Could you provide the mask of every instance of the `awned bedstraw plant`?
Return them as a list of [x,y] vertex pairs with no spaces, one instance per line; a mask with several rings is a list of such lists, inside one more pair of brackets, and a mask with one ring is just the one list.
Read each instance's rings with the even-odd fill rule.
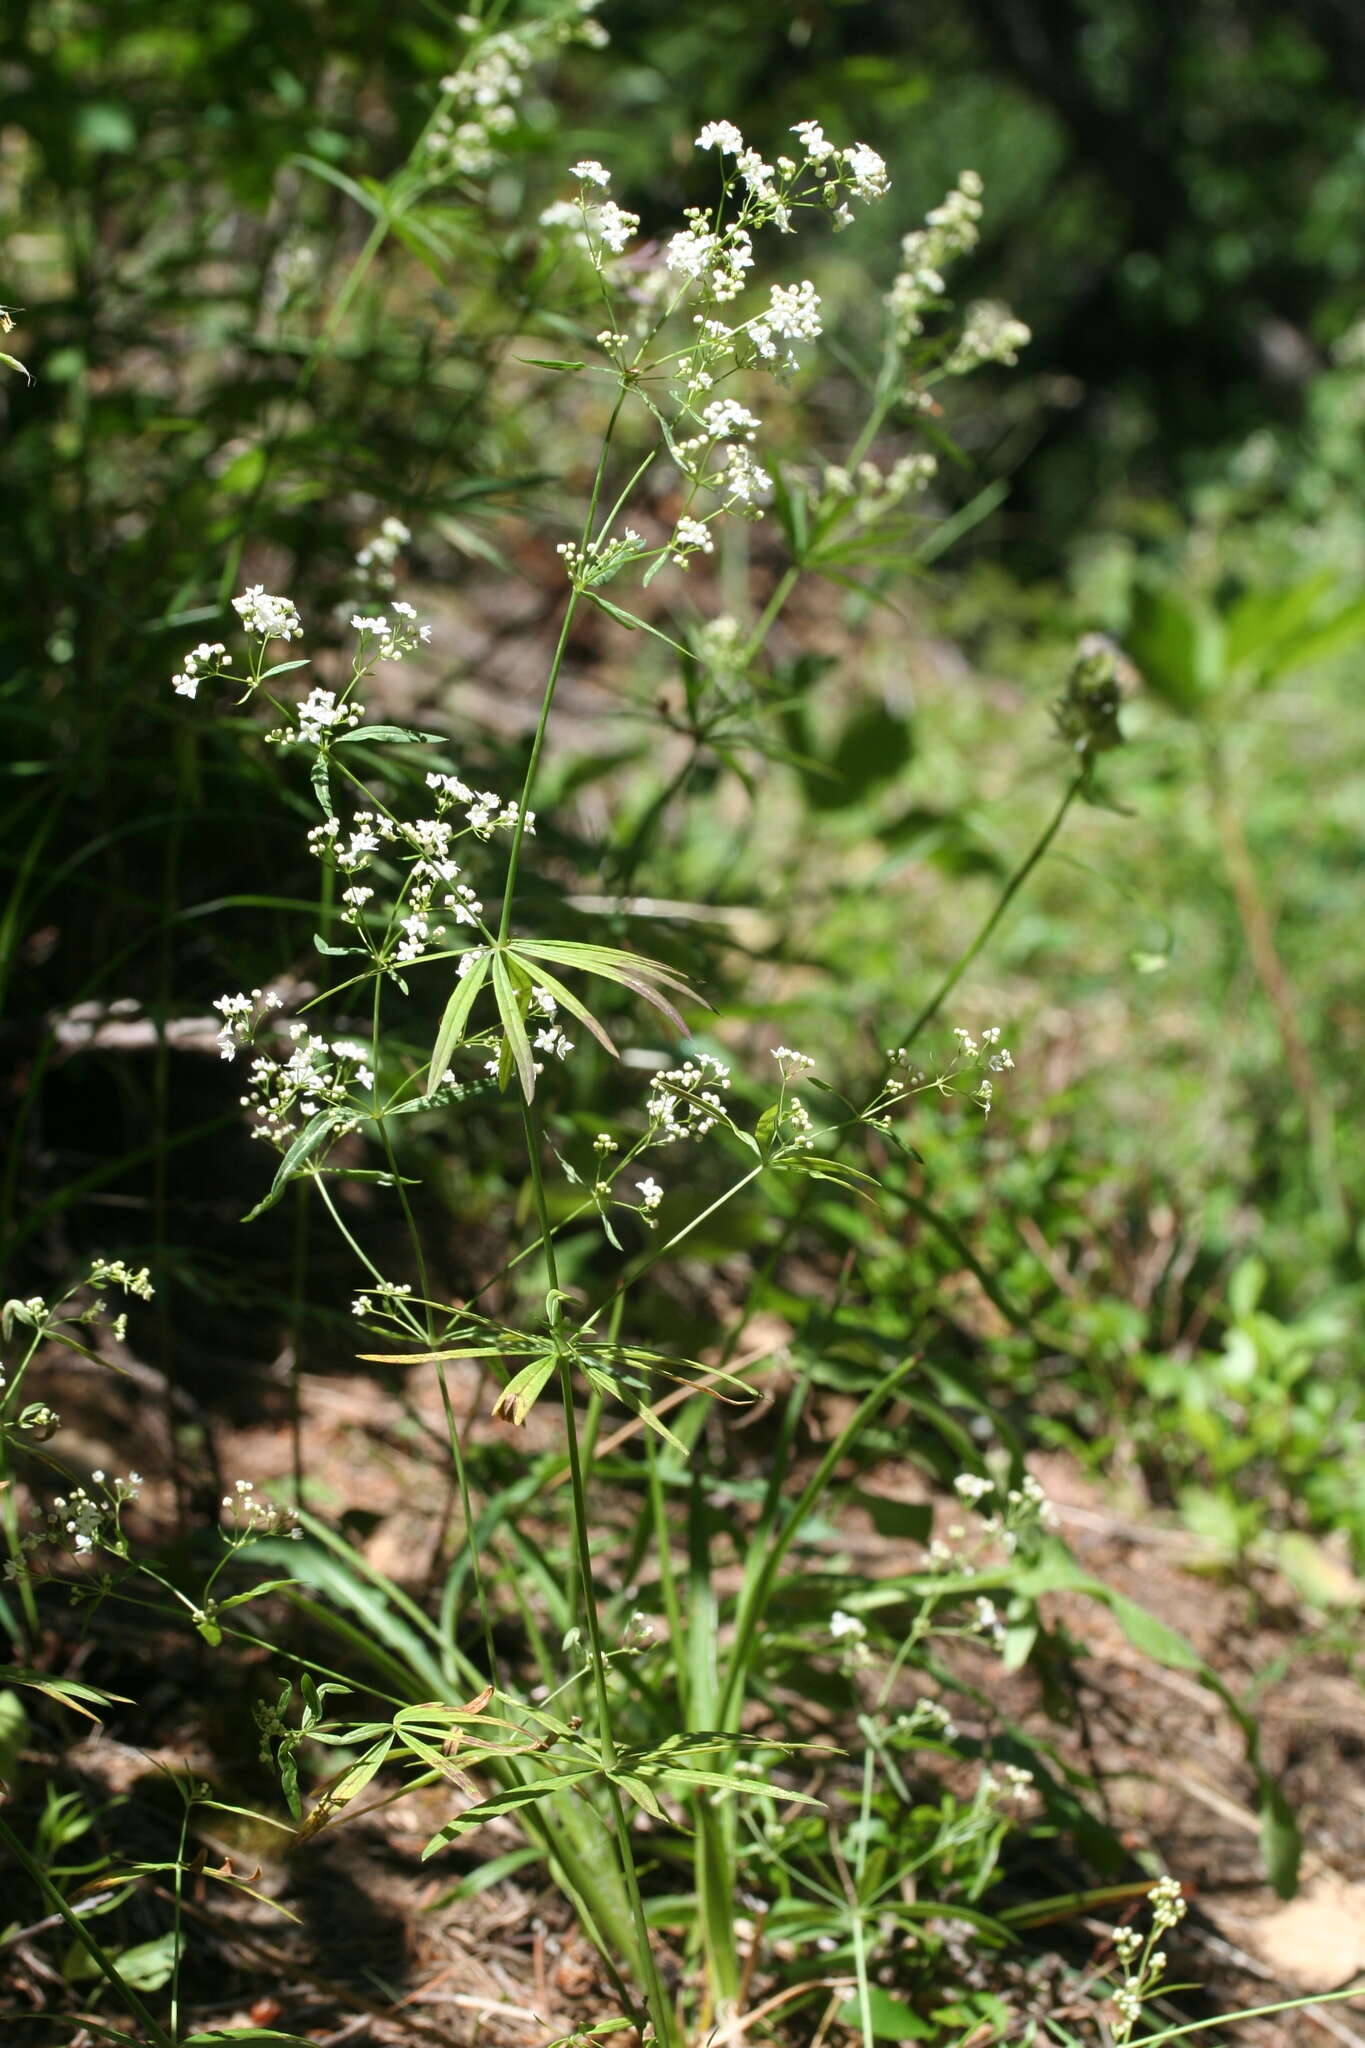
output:
[[[519,928],[518,885],[544,746],[574,615],[584,602],[672,642],[672,637],[603,593],[709,554],[725,518],[757,519],[774,490],[751,403],[764,378],[789,379],[821,331],[820,301],[812,282],[758,284],[757,240],[794,233],[800,215],[821,212],[840,227],[887,192],[885,165],[866,145],[835,146],[816,123],[798,123],[793,154],[767,164],[726,121],[696,138],[721,166],[714,207],[693,209],[656,258],[631,251],[639,223],[610,197],[610,172],[594,160],[573,166],[574,195],[542,216],[547,232],[563,237],[570,292],[600,296],[599,373],[614,395],[580,532],[558,546],[569,587],[520,794],[473,789],[433,737],[371,721],[363,695],[376,666],[409,655],[428,634],[402,599],[349,621],[356,638],[349,678],[296,700],[281,693],[302,627],[293,602],[255,587],[234,601],[247,646],[204,643],[187,656],[173,687],[191,698],[209,681],[273,706],[272,744],[306,751],[322,819],[309,836],[337,914],[321,949],[342,978],[277,1040],[269,989],[221,998],[223,1055],[248,1059],[244,1104],[258,1134],[282,1154],[267,1202],[305,1176],[360,1261],[355,1315],[437,1363],[478,1357],[509,1370],[495,1409],[517,1422],[553,1387],[565,1420],[579,1588],[565,1644],[582,1644],[583,1672],[564,1674],[550,1701],[590,1688],[583,1718],[506,1695],[492,1666],[482,1694],[455,1719],[429,1709],[375,1735],[365,1774],[397,1747],[438,1770],[442,1744],[458,1732],[463,1760],[501,1767],[504,1786],[441,1831],[445,1840],[498,1812],[558,1809],[545,1826],[560,1870],[606,1954],[619,1957],[660,2041],[676,2033],[675,2008],[659,1977],[627,1811],[632,1805],[663,1822],[663,1798],[691,1803],[701,1816],[700,1875],[719,2009],[729,2011],[738,1988],[734,1942],[719,1933],[734,1897],[719,1898],[711,1799],[750,1788],[738,1768],[747,1663],[775,1568],[800,1521],[776,1529],[737,1620],[737,1650],[725,1684],[703,1680],[703,1645],[684,1723],[652,1751],[623,1746],[593,1568],[593,1529],[576,1388],[624,1405],[672,1449],[684,1448],[655,1407],[658,1382],[700,1379],[701,1367],[629,1341],[628,1289],[723,1204],[765,1176],[815,1176],[857,1190],[868,1177],[830,1154],[858,1127],[892,1130],[919,1091],[966,1089],[988,1108],[994,1075],[1011,1063],[994,1029],[980,1042],[963,1030],[951,1058],[922,1072],[898,1049],[883,1084],[831,1122],[818,1122],[807,1095],[813,1060],[777,1046],[773,1098],[749,1129],[729,1101],[730,1071],[718,1056],[697,1050],[655,1074],[634,1129],[601,1132],[577,1161],[549,1151],[577,1198],[566,1219],[554,1222],[542,1104],[549,1069],[572,1057],[578,1032],[616,1051],[590,1000],[593,982],[624,986],[682,1035],[695,995],[666,963],[612,947]],[[513,1105],[523,1129],[537,1235],[514,1259],[539,1258],[546,1290],[540,1327],[514,1328],[386,1278],[352,1234],[334,1195],[338,1149],[357,1131],[376,1140],[410,1222],[392,1131],[398,1117],[456,1115],[463,1100],[493,1087]],[[945,291],[940,266],[974,240],[980,184],[969,174],[906,249],[888,304],[886,347],[869,418],[850,456],[804,487],[805,560],[872,543],[933,474],[933,457],[908,453],[885,475],[866,456],[891,410],[925,404],[932,377],[1013,355],[1027,332],[996,311],[975,310],[962,333],[915,357],[914,346]],[[592,1216],[615,1246],[623,1212],[656,1239],[594,1306],[559,1284],[559,1239]],[[428,972],[446,973],[453,984],[425,1073],[395,1066],[385,1008]],[[687,1217],[664,1157],[712,1140],[748,1156],[727,1192]],[[670,532],[647,539],[642,483],[660,455],[673,465],[678,503]],[[575,1789],[594,1787],[615,1845],[616,1868],[605,1885],[581,1833]],[[655,440],[622,481],[612,474],[618,428],[628,407],[644,413]],[[330,1037],[312,1022],[318,1008],[342,1003],[369,1016],[368,1035]],[[420,778],[376,771],[378,748],[419,748]],[[797,574],[793,568],[747,639],[742,665],[751,662]],[[703,1376],[710,1396],[747,1398],[743,1377],[718,1367]]]
[[[870,2039],[885,2031],[883,1968],[913,1928],[915,1969],[944,1951],[946,1925],[1009,1941],[988,1900],[1013,1816],[1037,1797],[1061,1818],[1076,1810],[1060,1774],[956,1744],[939,1648],[955,1638],[1021,1663],[1041,1636],[1037,1599],[1058,1585],[1095,1594],[1050,1534],[1040,1490],[1006,1457],[988,1473],[957,1412],[966,1396],[941,1369],[841,1327],[836,1298],[815,1308],[778,1416],[767,1481],[751,1498],[735,1585],[721,1592],[721,1486],[705,1465],[711,1404],[751,1402],[763,1356],[744,1357],[745,1311],[694,1360],[631,1330],[641,1284],[742,1201],[771,1200],[776,1266],[811,1193],[875,1202],[875,1160],[909,1139],[926,1098],[963,1096],[985,1113],[1012,1060],[997,1026],[942,1029],[942,1004],[1117,733],[1112,673],[1088,653],[1058,714],[1073,761],[1060,808],[984,930],[859,1093],[839,1093],[811,1054],[777,1043],[759,1077],[688,1035],[703,996],[666,960],[531,924],[521,891],[557,691],[576,615],[587,607],[666,646],[684,667],[700,730],[761,737],[763,646],[801,576],[914,553],[935,457],[912,446],[883,469],[869,453],[887,432],[928,420],[936,382],[1015,357],[1028,332],[998,305],[951,317],[944,271],[975,242],[982,186],[970,172],[901,246],[863,424],[837,460],[779,461],[763,442],[765,393],[796,376],[821,340],[822,302],[811,280],[765,272],[809,218],[840,228],[889,189],[877,152],[803,121],[771,164],[721,120],[695,139],[717,170],[715,201],[648,246],[598,161],[580,161],[541,224],[582,356],[541,361],[546,376],[596,379],[604,396],[601,442],[585,503],[559,550],[565,581],[561,618],[520,789],[480,789],[442,735],[395,725],[369,706],[382,670],[416,654],[431,636],[411,603],[391,594],[403,529],[381,530],[375,599],[349,616],[349,659],[302,689],[310,628],[294,600],[254,585],[234,599],[231,628],[185,653],[171,687],[186,700],[229,697],[265,742],[303,763],[319,815],[307,838],[321,874],[318,953],[332,985],[301,1003],[293,980],[220,996],[221,1053],[242,1075],[241,1110],[277,1166],[256,1215],[299,1183],[321,1206],[355,1259],[353,1311],[371,1359],[436,1369],[465,1535],[436,1614],[369,1566],[325,1523],[230,1492],[221,1559],[193,1589],[136,1556],[121,1523],[132,1477],[96,1499],[64,1494],[44,1535],[98,1559],[102,1595],[142,1572],[211,1645],[255,1636],[239,1610],[280,1589],[334,1638],[341,1670],[302,1660],[258,1721],[302,1836],[332,1823],[382,1774],[451,1789],[453,1809],[427,1853],[510,1815],[572,1903],[635,2025],[658,2043],[736,2037],[764,1950],[763,1916],[821,1959],[772,2003],[819,2000]],[[415,1127],[443,1141],[499,1109],[520,1132],[530,1226],[475,1296],[452,1304],[433,1286],[402,1140]],[[933,1469],[957,1479],[959,1521],[935,1539],[927,1510],[864,1496],[919,1553],[915,1568],[874,1581],[813,1566],[812,1528],[893,1410],[933,1440]],[[477,1500],[445,1368],[466,1360],[501,1382],[493,1412],[520,1425],[543,1398],[559,1402],[565,1451],[493,1500]],[[791,558],[753,620],[715,619],[700,630],[645,587],[678,592],[730,521],[757,521],[774,508]],[[650,1016],[675,1040],[624,1113],[604,1112],[592,1136],[556,1107],[565,1071],[591,1040],[608,1057]],[[782,1696],[831,1683],[853,1706],[863,1750],[847,1812],[816,1797],[813,1759],[773,1710]],[[641,1450],[624,1592],[607,1589],[598,1566],[603,1417],[624,1408]],[[349,1180],[392,1200],[409,1234],[409,1279],[384,1271],[343,1191]],[[835,1355],[857,1399],[813,1461],[799,1442],[817,1367]],[[573,1575],[559,1578],[518,1520],[546,1515],[557,1478],[566,1477]],[[906,1767],[917,1751],[973,1764],[976,1790],[916,1805]],[[427,1058],[410,1058],[403,1009],[434,981],[444,1006]],[[538,1313],[509,1322],[485,1305],[511,1276],[533,1276]],[[58,1309],[11,1304],[10,1323],[67,1340]],[[306,1813],[301,1754],[343,1752]],[[1123,2027],[1161,1974],[1148,1951],[1124,1988]],[[6,1529],[30,1614],[38,1544]],[[529,1648],[514,1668],[493,1629],[510,1610]],[[591,1233],[601,1248],[591,1291],[568,1256]],[[254,1554],[282,1564],[288,1578],[229,1581]],[[675,1933],[697,1970],[676,1980],[661,1932]],[[7,1402],[6,1418],[33,1439],[49,1420]],[[150,1285],[111,1267],[90,1282]],[[341,1710],[362,1687],[378,1711]]]

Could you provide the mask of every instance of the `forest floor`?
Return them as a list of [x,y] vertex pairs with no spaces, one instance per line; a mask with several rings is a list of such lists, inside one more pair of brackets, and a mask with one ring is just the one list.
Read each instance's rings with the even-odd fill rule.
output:
[[[1173,1979],[1205,1986],[1201,2016],[1336,1988],[1365,1970],[1365,1733],[1346,1631],[1325,1629],[1278,1576],[1217,1574],[1197,1540],[1126,1499],[1121,1505],[1061,1454],[1034,1461],[1080,1564],[1184,1634],[1239,1698],[1254,1688],[1268,1768],[1280,1775],[1306,1842],[1298,1897],[1280,1902],[1263,1880],[1251,1778],[1237,1729],[1219,1700],[1190,1677],[1146,1660],[1096,1604],[1055,1595],[1049,1613],[1076,1637],[1069,1727],[1046,1717],[1031,1679],[974,1669],[1005,1713],[1091,1782],[1090,1802],[1133,1852],[1150,1847],[1184,1883],[1192,1906],[1172,1955]],[[614,2010],[592,1952],[534,1866],[472,1895],[455,1895],[460,1877],[519,1843],[511,1822],[493,1822],[474,1843],[423,1864],[421,1848],[450,1812],[447,1787],[410,1794],[291,1847],[286,1834],[227,1821],[200,1836],[211,1867],[228,1855],[260,1902],[198,1876],[186,1891],[193,1958],[185,1989],[197,2026],[261,2024],[304,2034],[326,2048],[426,2041],[457,2048],[536,2048]],[[122,1853],[166,1854],[163,1766],[201,1771],[225,1799],[273,1811],[280,1799],[258,1763],[250,1701],[267,1689],[265,1653],[218,1659],[194,1638],[140,1627],[122,1606],[76,1611],[47,1648],[54,1667],[139,1699],[139,1709],[50,1750],[61,1716],[46,1714],[27,1767],[99,1805],[117,1799]],[[308,1374],[301,1382],[309,1498],[322,1513],[342,1514],[373,1567],[416,1589],[443,1547],[450,1503],[437,1443],[444,1424],[431,1376],[415,1372],[384,1385],[357,1374]],[[1064,1999],[1072,2023],[1088,2038],[1101,1993],[1085,1989],[1112,1958],[1103,1921],[1081,1917],[1011,1955],[971,1965],[1020,2019]],[[51,1393],[61,1397],[63,1372],[79,1373],[84,1457],[125,1466],[135,1444],[152,1517],[174,1522],[166,1439],[143,1388],[69,1364],[53,1366]],[[39,2048],[91,2048],[41,1930],[9,1940],[0,1976],[0,2012],[29,2018],[21,2039]],[[258,1388],[250,1428],[214,1423],[212,1484],[248,1472],[265,1493],[289,1497],[292,1442],[279,1381]],[[1365,2001],[1218,2028],[1203,2038],[1269,2048],[1333,2041],[1365,2047]],[[846,1556],[870,1576],[906,1568],[904,1551],[856,1517],[838,1531]],[[554,1445],[556,1422],[536,1411],[518,1441],[535,1451]],[[904,1463],[866,1481],[890,1493],[920,1484]],[[1038,1889],[1068,1890],[1077,1866],[1062,1861]],[[472,1431],[511,1437],[482,1401]],[[451,1385],[459,1409],[479,1393],[472,1372]],[[164,1923],[164,1902],[147,1897],[148,1932]],[[1340,1566],[1343,1605],[1359,1591]]]

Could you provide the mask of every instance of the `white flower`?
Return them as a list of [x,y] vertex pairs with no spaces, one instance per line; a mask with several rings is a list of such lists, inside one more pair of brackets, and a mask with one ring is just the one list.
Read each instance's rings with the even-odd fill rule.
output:
[[772,288],[770,309],[766,317],[766,325],[783,338],[793,340],[814,340],[821,334],[820,299],[811,281],[807,280],[793,286],[776,285]]
[[262,585],[255,585],[231,601],[246,631],[267,640],[279,638],[287,641],[301,637],[302,629],[298,612],[291,600],[266,593]]
[[760,504],[772,489],[772,479],[755,460],[747,447],[734,443],[725,452],[726,469],[722,486],[732,504],[743,506]]
[[700,277],[712,259],[718,241],[714,234],[692,226],[675,234],[667,244],[664,253],[664,261],[668,268],[691,278]]
[[733,439],[741,435],[747,441],[752,441],[761,424],[761,420],[735,399],[719,399],[708,404],[702,412],[701,418],[708,439]]
[[330,734],[343,731],[358,724],[362,715],[361,708],[354,704],[340,704],[334,692],[316,687],[297,709],[298,726],[297,737],[304,744],[319,745]]
[[[93,1261],[88,1278],[91,1285],[113,1284],[143,1300],[152,1300],[154,1292],[148,1268],[130,1269],[122,1260],[110,1261],[97,1258]],[[103,1475],[95,1472],[94,1477],[100,1481]]]
[[818,167],[836,154],[835,147],[827,139],[820,123],[813,121],[802,121],[793,125],[791,132],[797,135],[804,147],[810,162]]
[[585,158],[571,167],[570,176],[582,183],[588,183],[605,189],[610,183],[610,174],[599,161]]
[[614,254],[622,253],[640,226],[640,215],[621,208],[613,201],[608,200],[597,209],[596,220],[597,233],[604,244]]
[[963,374],[982,364],[995,361],[1011,367],[1017,362],[1019,350],[1028,344],[1032,337],[1030,329],[1012,315],[1008,307],[993,301],[977,301],[969,307],[961,337],[944,365],[949,374]]
[[723,154],[739,154],[744,148],[744,139],[738,127],[726,120],[706,124],[697,136],[694,147],[698,149],[716,148]]
[[816,1063],[812,1057],[783,1045],[771,1049],[772,1056],[778,1063],[784,1078],[798,1078],[813,1071]]
[[651,1126],[651,1135],[656,1142],[668,1142],[676,1138],[705,1136],[726,1113],[720,1090],[730,1084],[730,1068],[710,1054],[698,1053],[681,1066],[658,1073],[652,1081],[646,1108]]
[[882,197],[889,188],[889,178],[885,162],[877,152],[864,143],[856,143],[842,151],[843,167],[853,185],[856,196],[866,201]]
[[714,542],[706,523],[694,517],[685,516],[679,519],[670,544],[670,550],[675,561],[681,561],[685,567],[687,553],[697,549],[708,555],[714,552]]
[[662,1202],[664,1191],[661,1185],[650,1175],[635,1184],[642,1198],[642,1206],[646,1212],[654,1212]]
[[176,693],[192,699],[196,696],[202,671],[208,669],[215,670],[230,667],[231,659],[223,643],[201,643],[185,658],[182,670],[173,677],[172,686]]
[[837,1608],[831,1615],[829,1629],[831,1637],[838,1642],[847,1639],[860,1640],[866,1636],[866,1629],[864,1624],[859,1618]]

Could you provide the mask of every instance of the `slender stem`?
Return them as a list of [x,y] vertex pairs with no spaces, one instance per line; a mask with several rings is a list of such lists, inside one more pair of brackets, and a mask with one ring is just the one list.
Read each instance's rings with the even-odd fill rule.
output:
[[587,1496],[575,1408],[571,1351],[557,1334],[563,1306],[557,1298],[558,1270],[540,1159],[540,1139],[530,1103],[522,1103],[522,1116],[534,1198],[552,1301],[552,1327],[558,1350],[558,1375],[569,1461],[575,1549],[598,1715],[598,1740],[606,1773],[613,1828],[639,1950],[646,2000],[658,2044],[672,2039],[672,2026],[645,1915],[622,1796],[611,1775],[619,1759],[612,1731],[606,1667],[595,1595]]
[[1078,774],[1070,783],[1050,821],[1024,860],[1009,879],[986,920],[968,947],[960,956],[902,1038],[907,1048],[935,1016],[948,996],[988,942],[1016,894],[1052,844],[1073,802],[1083,787],[1084,777]]
[[[509,935],[527,816],[571,626],[581,593],[576,584],[571,590],[545,686],[510,847],[497,942],[504,945]],[[625,399],[627,386],[621,385],[604,436],[582,531],[580,547],[585,551],[591,538],[603,485],[610,446]]]
[[570,593],[547,679],[522,789],[509,855],[498,933],[498,945],[505,944],[508,937],[528,811],[561,668],[573,619],[579,602],[580,592],[575,586]]
[[183,1956],[183,1889],[187,1847],[192,1801],[187,1789],[183,1788],[184,1804],[175,1869],[174,1893],[173,1963],[170,1993],[170,2020],[172,2037],[178,2043],[181,2034],[180,2011],[180,1979]]
[[0,1838],[52,1908],[92,1959],[104,1977],[160,2048],[175,2048],[172,2038],[156,2020],[122,1976],[82,1919],[72,1912],[63,1896],[6,1822],[0,1816]]
[[800,564],[791,564],[783,573],[772,593],[743,650],[742,661],[745,665],[751,661],[762,646],[771,628],[799,580],[802,572]]
[[19,1598],[31,1643],[37,1645],[41,1631],[34,1589],[25,1569],[18,1505],[9,1443],[4,1435],[0,1433],[0,1520],[9,1557],[16,1567]]

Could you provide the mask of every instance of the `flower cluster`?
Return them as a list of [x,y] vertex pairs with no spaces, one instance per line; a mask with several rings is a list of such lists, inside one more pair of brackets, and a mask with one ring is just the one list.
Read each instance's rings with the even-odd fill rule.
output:
[[1168,1876],[1159,1880],[1147,1894],[1152,1910],[1152,1926],[1145,1939],[1134,1926],[1116,1928],[1113,1939],[1115,1952],[1124,1972],[1124,1980],[1114,1991],[1113,1998],[1116,2020],[1115,2040],[1120,2043],[1130,2040],[1132,2029],[1141,2021],[1143,2004],[1158,1990],[1167,1970],[1167,1955],[1155,1946],[1160,1937],[1178,1924],[1187,1910],[1182,1887],[1176,1879]]
[[581,590],[607,583],[623,566],[647,552],[647,545],[642,535],[628,526],[620,537],[603,534],[581,546],[572,542],[559,543],[556,549],[573,584]]
[[384,517],[377,534],[364,544],[355,556],[355,568],[360,578],[375,590],[386,592],[394,587],[396,565],[400,552],[411,540],[410,528],[396,514]]
[[[424,781],[433,798],[432,815],[405,822],[377,809],[357,809],[348,829],[336,815],[325,819],[308,834],[309,850],[334,862],[344,878],[340,913],[365,937],[378,921],[382,936],[371,944],[376,957],[397,967],[415,962],[435,949],[446,933],[443,913],[460,926],[478,927],[484,904],[452,854],[456,842],[467,834],[485,842],[498,832],[514,832],[521,814],[517,803],[488,790],[477,791],[452,772],[429,771]],[[383,912],[372,910],[377,888],[364,876],[381,856],[390,875],[394,860],[406,863],[406,873]],[[524,831],[534,834],[535,812],[526,812]]]
[[420,644],[430,641],[430,625],[417,623],[415,609],[411,604],[401,600],[392,600],[389,607],[391,617],[381,613],[370,616],[354,614],[349,622],[361,639],[356,661],[362,669],[368,668],[375,660],[400,661]]
[[708,555],[714,552],[714,543],[707,522],[692,516],[685,515],[678,520],[669,548],[670,558],[680,566],[686,567],[692,555],[698,552]]
[[303,1536],[296,1510],[286,1505],[278,1505],[256,1494],[252,1480],[240,1479],[235,1482],[232,1492],[223,1497],[222,1507],[232,1518],[225,1533],[234,1547],[259,1537],[281,1536],[297,1540]]
[[89,1285],[96,1287],[109,1284],[118,1286],[125,1292],[145,1301],[153,1299],[155,1291],[147,1268],[130,1269],[123,1260],[106,1260],[97,1257],[92,1263],[89,1275]]
[[1001,1028],[992,1026],[982,1031],[978,1039],[967,1027],[954,1027],[955,1052],[947,1063],[932,1073],[916,1066],[907,1047],[887,1048],[887,1060],[893,1071],[882,1092],[866,1113],[869,1122],[891,1124],[885,1108],[903,1103],[912,1095],[931,1089],[945,1095],[958,1092],[954,1084],[965,1077],[976,1081],[971,1097],[988,1115],[994,1098],[993,1076],[1015,1067],[1010,1050],[1001,1044]]
[[[762,305],[741,318],[732,308],[750,284],[755,265],[755,237],[767,227],[788,234],[799,209],[822,210],[842,226],[851,218],[851,203],[876,200],[888,187],[885,164],[865,143],[836,147],[813,121],[795,124],[800,152],[767,163],[729,120],[706,123],[694,146],[718,154],[723,185],[720,207],[686,209],[683,224],[663,244],[661,261],[650,268],[632,256],[629,277],[637,353],[616,311],[598,341],[623,369],[634,366],[671,317],[690,310],[692,331],[688,345],[661,360],[669,366],[677,417],[665,427],[669,447],[690,489],[665,557],[683,563],[694,550],[709,552],[713,543],[693,503],[703,490],[719,500],[716,509],[755,519],[772,489],[772,479],[752,448],[761,421],[745,404],[712,394],[736,371],[758,368],[785,377],[799,366],[792,345],[814,341],[823,330],[819,295],[809,278],[770,286]],[[607,197],[611,174],[591,158],[573,166],[578,196],[548,208],[541,221],[584,249],[609,295],[637,221]],[[570,570],[583,582],[588,563],[571,557]],[[611,558],[613,570],[627,557],[620,551]]]
[[805,1103],[792,1092],[792,1084],[805,1078],[814,1071],[815,1061],[810,1056],[781,1044],[771,1050],[778,1065],[781,1091],[773,1120],[773,1134],[787,1150],[813,1150],[815,1142],[814,1125]]
[[824,493],[829,500],[845,502],[859,525],[869,525],[883,520],[909,496],[924,491],[937,473],[937,459],[930,453],[911,453],[898,458],[885,473],[876,462],[865,458],[852,471],[837,464],[826,464],[823,471]]
[[901,265],[886,299],[899,343],[905,347],[923,332],[925,312],[942,303],[947,289],[943,273],[951,261],[971,250],[978,240],[983,185],[978,173],[968,169],[961,174],[956,187],[928,214],[924,227],[907,233],[901,240]]
[[239,1100],[255,1119],[250,1134],[286,1149],[304,1125],[324,1110],[331,1112],[336,1136],[356,1127],[365,1108],[354,1101],[353,1091],[372,1091],[375,1082],[367,1048],[348,1039],[329,1042],[297,1021],[288,1028],[293,1049],[282,1059],[259,1053],[249,1068],[247,1090]]
[[[575,0],[573,4],[539,20],[477,36],[460,66],[441,80],[442,101],[422,140],[421,165],[433,175],[482,176],[500,161],[505,140],[517,124],[530,72],[558,48],[575,40],[600,49],[607,41],[606,33],[593,17],[599,0]],[[463,15],[460,25],[476,35],[480,24]]]
[[287,642],[302,637],[302,626],[299,614],[293,602],[287,598],[268,594],[261,585],[256,585],[232,600],[233,609],[237,612],[245,631],[264,642],[279,638]]
[[979,1787],[979,1793],[985,1803],[996,1805],[1021,1805],[1026,1802],[1034,1786],[1034,1774],[1025,1768],[1011,1764],[1003,1764],[999,1769],[984,1772]]
[[202,643],[184,657],[182,669],[171,679],[174,692],[191,699],[196,697],[200,682],[206,672],[217,677],[232,661],[223,642]]
[[950,375],[966,374],[980,366],[992,362],[1012,366],[1017,363],[1019,350],[1028,345],[1032,337],[1027,325],[1012,315],[1009,308],[995,301],[982,300],[973,303],[968,309],[962,332],[944,367]]
[[377,1280],[367,1289],[357,1294],[352,1303],[352,1314],[359,1319],[392,1316],[401,1309],[412,1293],[412,1286],[408,1283]]
[[212,1007],[219,1012],[224,1020],[218,1034],[219,1053],[224,1060],[233,1060],[238,1047],[251,1043],[265,1013],[282,1007],[282,997],[274,990],[263,992],[258,988],[247,992],[225,994],[214,1000]]
[[82,1486],[75,1486],[69,1495],[55,1496],[46,1523],[46,1540],[77,1555],[85,1555],[97,1548],[122,1549],[122,1540],[119,1519],[122,1506],[138,1501],[143,1483],[141,1475],[135,1472],[108,1480],[103,1470],[97,1469],[91,1473],[92,1484],[101,1491],[98,1498]]
[[274,728],[265,735],[266,743],[286,747],[297,744],[321,748],[324,744],[359,725],[364,715],[364,707],[353,700],[338,697],[337,692],[315,686],[295,710],[296,725]]
[[[1025,1473],[1017,1487],[1003,1486],[988,1475],[963,1471],[953,1482],[956,1498],[975,1520],[973,1529],[958,1521],[947,1526],[946,1537],[936,1536],[928,1546],[928,1562],[934,1567],[969,1576],[980,1569],[988,1552],[1002,1552],[1007,1558],[1032,1548],[1044,1532],[1056,1526],[1056,1513],[1037,1479]],[[989,1601],[979,1602],[978,1627],[994,1638],[999,1619]]]
[[730,1069],[720,1060],[704,1052],[690,1056],[682,1065],[654,1075],[646,1107],[651,1142],[664,1143],[677,1139],[703,1137],[728,1115],[720,1090],[730,1086]]

